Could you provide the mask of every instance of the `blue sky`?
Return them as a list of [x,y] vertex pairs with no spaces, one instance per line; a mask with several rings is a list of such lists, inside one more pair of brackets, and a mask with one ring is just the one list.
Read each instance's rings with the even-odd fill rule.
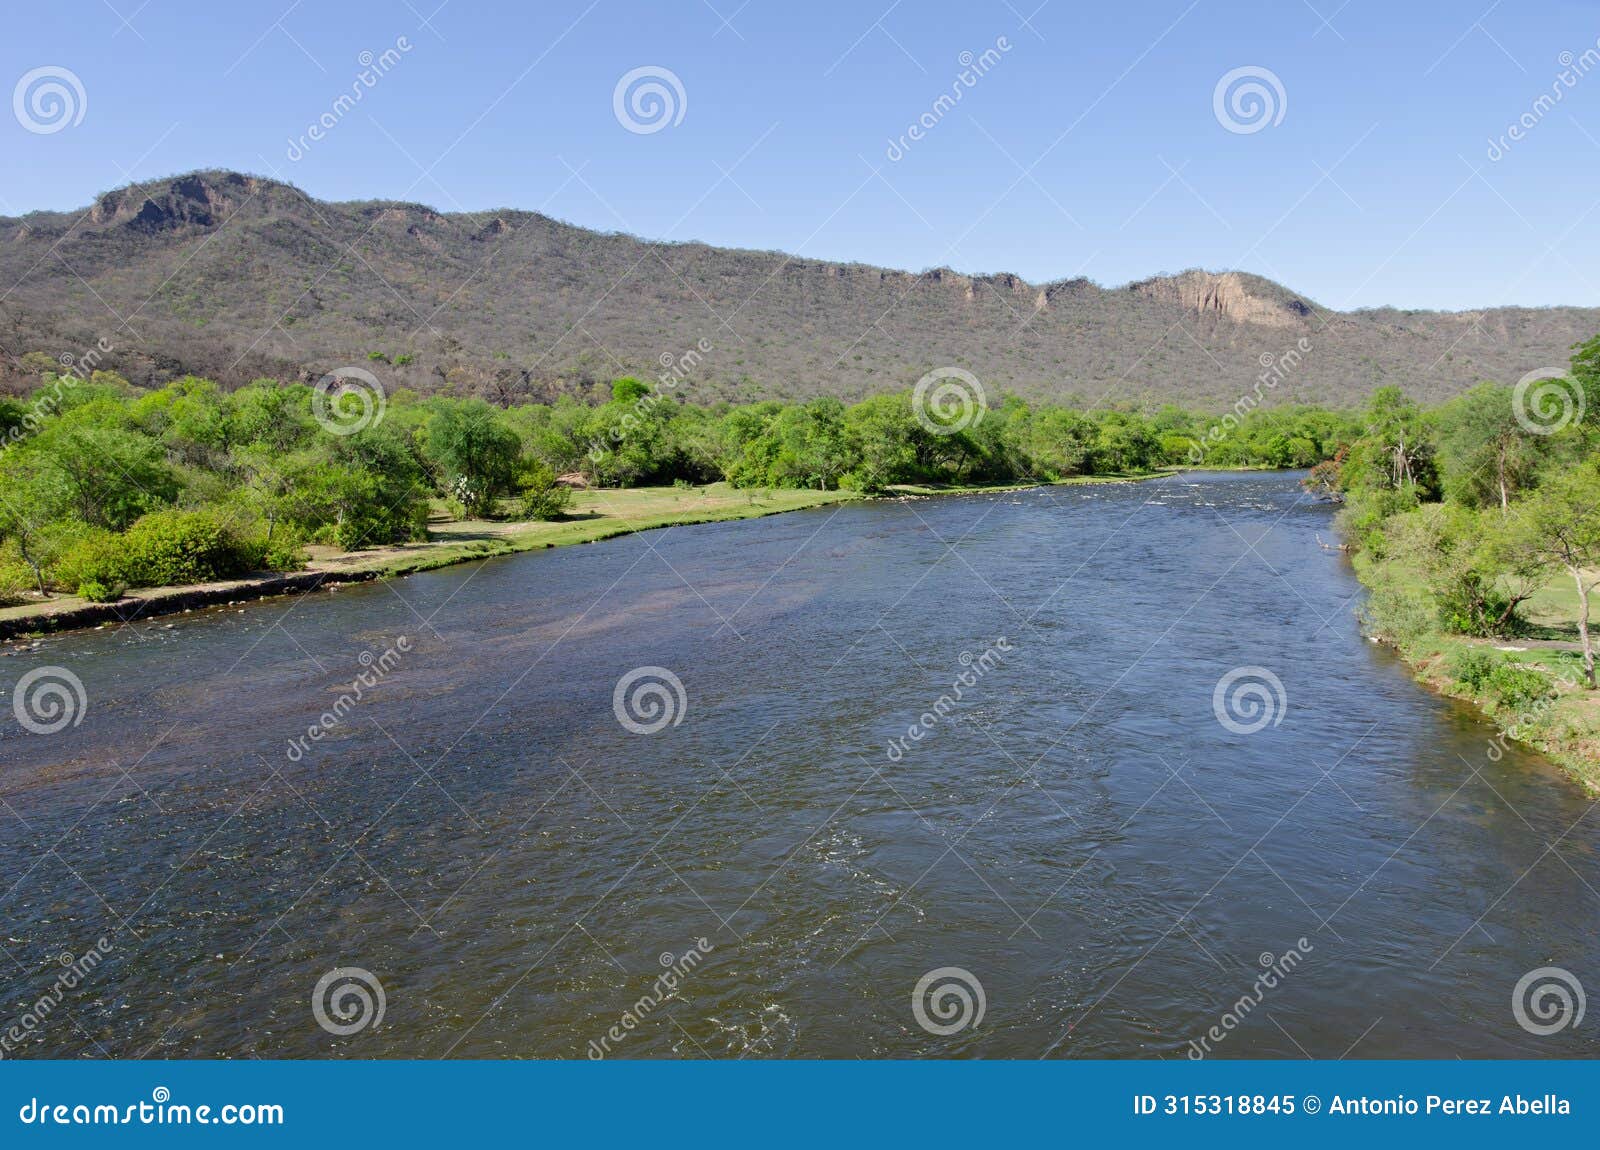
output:
[[[204,166],[279,176],[324,199],[407,198],[446,208],[523,207],[601,229],[917,269],[945,265],[967,272],[1015,272],[1034,282],[1083,275],[1108,285],[1187,267],[1238,268],[1275,278],[1327,305],[1466,308],[1511,303],[1600,305],[1600,65],[1582,75],[1582,54],[1600,40],[1600,3],[1158,0],[1110,5],[1031,0],[967,3],[695,0],[657,5],[610,0],[525,4],[387,0],[333,5],[93,0],[16,8],[0,48],[0,78],[9,88],[38,67],[68,68],[83,88],[82,119],[50,132],[29,131],[18,115],[0,117],[0,213],[76,207],[109,187]],[[670,70],[682,89],[681,115],[652,133],[628,131],[613,110],[617,81],[640,66]],[[1239,67],[1270,71],[1268,121],[1256,131],[1228,131],[1213,108],[1218,80]],[[379,55],[403,39],[410,49],[296,159],[290,145],[357,83],[364,51]],[[962,52],[979,56],[1004,41],[982,76],[962,84]],[[933,125],[892,160],[890,144],[927,113]],[[1490,148],[1525,115],[1533,121],[1521,138]],[[934,103],[956,86],[962,100],[940,113]],[[1539,110],[1535,101],[1559,88],[1562,100]]]

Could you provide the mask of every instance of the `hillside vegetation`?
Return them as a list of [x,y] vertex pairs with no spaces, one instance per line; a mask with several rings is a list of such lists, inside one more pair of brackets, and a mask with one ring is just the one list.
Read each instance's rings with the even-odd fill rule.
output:
[[1304,342],[1307,349],[1266,402],[1354,405],[1378,385],[1400,385],[1426,401],[1445,400],[1484,378],[1514,381],[1532,369],[1563,363],[1571,345],[1600,328],[1600,310],[1495,308],[1472,312],[1334,311],[1257,275],[1190,271],[1108,289],[1080,279],[1033,285],[1009,274],[965,275],[941,268],[919,273],[591,231],[523,210],[446,214],[416,203],[321,203],[280,182],[228,172],[202,172],[108,192],[83,210],[0,219],[0,384],[15,391],[32,385],[39,364],[109,345],[100,365],[144,386],[192,373],[234,387],[263,376],[312,382],[326,372],[377,357],[391,386],[513,403],[572,396],[595,401],[618,374],[652,375],[693,348],[706,347],[687,386],[698,403],[833,396],[849,401],[906,388],[931,369],[954,365],[974,373],[989,390],[1093,408],[1111,402],[1165,402],[1219,410],[1250,390],[1265,362]]

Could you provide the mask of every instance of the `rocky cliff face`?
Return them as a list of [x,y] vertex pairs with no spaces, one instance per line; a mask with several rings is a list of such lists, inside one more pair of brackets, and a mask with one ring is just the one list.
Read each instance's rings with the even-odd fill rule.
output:
[[1130,285],[1130,291],[1143,297],[1201,315],[1213,315],[1238,323],[1280,328],[1305,328],[1315,313],[1313,307],[1301,299],[1291,296],[1279,285],[1235,272],[1213,273],[1197,270],[1190,270],[1174,276],[1158,277]]
[[971,275],[941,268],[919,273],[595,232],[516,209],[455,215],[410,202],[323,203],[277,181],[229,172],[200,172],[108,192],[84,211],[0,219],[0,278],[14,286],[0,301],[0,385],[18,389],[35,381],[28,353],[75,354],[106,339],[113,347],[103,362],[144,384],[192,371],[232,384],[261,376],[296,378],[351,364],[373,366],[388,386],[482,394],[501,401],[593,393],[623,371],[650,377],[703,340],[710,345],[681,394],[698,400],[835,395],[847,399],[910,386],[932,367],[959,366],[978,375],[988,391],[1098,403],[1164,401],[1224,407],[1252,388],[1264,359],[1303,339],[1313,348],[1272,391],[1273,402],[1350,403],[1381,383],[1399,383],[1425,398],[1439,399],[1489,377],[1513,381],[1532,369],[1565,364],[1571,345],[1600,331],[1600,310],[1498,308],[1460,314],[1393,310],[1334,313],[1258,275],[1193,270],[1106,290],[1082,278],[1035,285],[1011,274]]

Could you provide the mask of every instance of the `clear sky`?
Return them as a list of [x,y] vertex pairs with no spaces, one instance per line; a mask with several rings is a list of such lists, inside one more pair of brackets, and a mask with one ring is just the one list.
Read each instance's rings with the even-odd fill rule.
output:
[[[1110,4],[877,0],[472,3],[467,0],[368,0],[358,3],[57,0],[12,7],[0,49],[0,80],[13,91],[13,115],[0,117],[0,214],[84,206],[100,190],[204,166],[276,175],[323,199],[402,198],[448,208],[526,207],[593,228],[909,268],[1017,273],[1034,282],[1084,275],[1108,285],[1193,266],[1244,269],[1274,278],[1326,305],[1466,308],[1511,303],[1600,305],[1600,66],[1600,1],[1142,0]],[[613,105],[619,79],[641,66],[668,70],[682,88],[659,131],[630,131]],[[67,88],[68,118],[54,123],[13,85],[41,66],[70,70],[84,97]],[[1218,81],[1239,67],[1264,70],[1265,121],[1215,105]],[[377,55],[408,44],[371,87],[361,86],[362,53]],[[321,139],[294,145],[324,115],[334,122]],[[925,115],[931,126],[904,147],[890,147]],[[363,99],[336,111],[354,84]],[[1493,147],[1521,119],[1531,126]]]

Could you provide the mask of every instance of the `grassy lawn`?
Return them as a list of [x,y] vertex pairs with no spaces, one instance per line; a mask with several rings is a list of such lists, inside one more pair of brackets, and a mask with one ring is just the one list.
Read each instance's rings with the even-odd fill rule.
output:
[[[1576,621],[1579,605],[1576,587],[1572,578],[1563,573],[1537,592],[1524,606],[1523,615],[1531,623],[1542,629],[1558,632],[1559,636],[1577,641]],[[1591,612],[1600,607],[1600,594],[1591,594]],[[1590,583],[1600,577],[1600,572],[1585,572]],[[1591,616],[1591,630],[1596,622]]]
[[577,490],[565,519],[548,523],[507,520],[449,520],[440,509],[429,526],[429,541],[342,552],[330,547],[311,547],[309,569],[341,573],[372,571],[394,575],[439,567],[463,560],[599,540],[640,530],[676,525],[746,519],[857,499],[853,493],[834,491],[736,489],[723,482],[699,487],[665,487]]

